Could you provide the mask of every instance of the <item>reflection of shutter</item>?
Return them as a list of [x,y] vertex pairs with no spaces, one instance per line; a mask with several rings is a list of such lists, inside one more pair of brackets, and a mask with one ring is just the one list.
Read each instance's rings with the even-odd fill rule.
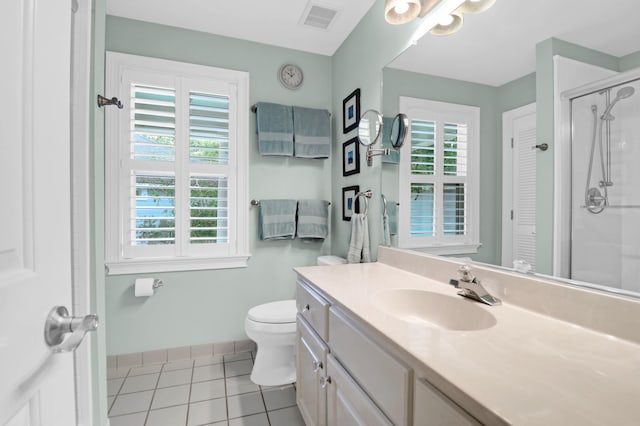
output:
[[513,259],[524,260],[531,264],[535,271],[536,259],[536,149],[532,148],[536,145],[536,114],[530,114],[513,120],[514,151],[513,156],[514,161],[513,174],[513,204],[514,208],[513,225]]
[[430,121],[412,120],[411,125],[411,174],[434,175],[435,146],[435,123]]

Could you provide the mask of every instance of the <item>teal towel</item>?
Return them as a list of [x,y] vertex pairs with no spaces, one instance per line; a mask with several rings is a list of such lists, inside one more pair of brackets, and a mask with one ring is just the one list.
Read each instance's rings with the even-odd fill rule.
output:
[[393,118],[387,117],[383,117],[383,128],[381,138],[382,136],[382,148],[388,148],[391,150],[389,155],[382,155],[382,163],[395,164],[399,164],[399,153],[393,147],[391,143],[391,131],[393,120]]
[[367,263],[371,261],[370,250],[370,245],[367,216],[361,213],[354,213],[351,218],[351,234],[347,258],[347,263]]
[[386,211],[388,218],[388,227],[390,235],[397,235],[398,229],[397,205],[397,203],[393,201],[386,201]]
[[330,154],[331,137],[330,120],[330,116],[328,110],[315,109],[300,107],[293,107],[294,136],[295,144],[295,156],[302,158],[328,158]]
[[260,203],[259,223],[260,227],[260,240],[283,239],[293,239],[296,231],[296,216],[297,200],[261,200]]
[[298,200],[297,236],[304,241],[309,242],[315,242],[324,240],[328,235],[328,210],[329,202],[324,200]]
[[256,104],[257,109],[256,113],[257,125],[259,153],[266,156],[292,156],[294,151],[293,148],[293,118],[292,107],[288,106],[263,102]]

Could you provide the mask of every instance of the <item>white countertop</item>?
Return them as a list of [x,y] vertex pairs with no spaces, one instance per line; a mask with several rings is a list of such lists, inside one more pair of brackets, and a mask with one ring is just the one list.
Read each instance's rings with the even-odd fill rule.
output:
[[320,291],[382,334],[426,369],[416,372],[416,377],[422,376],[436,385],[446,394],[477,418],[487,423],[503,423],[518,425],[640,425],[640,345],[505,303],[499,306],[489,306],[472,301],[495,316],[498,323],[487,329],[471,331],[452,331],[420,324],[411,324],[386,314],[371,303],[371,296],[381,290],[399,288],[419,289],[456,296],[457,290],[452,286],[381,263],[295,268],[298,273],[316,286]]

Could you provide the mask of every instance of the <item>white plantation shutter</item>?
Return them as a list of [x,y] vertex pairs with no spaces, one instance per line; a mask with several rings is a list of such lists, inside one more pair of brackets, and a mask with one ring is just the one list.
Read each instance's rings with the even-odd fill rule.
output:
[[399,229],[399,245],[406,248],[440,247],[442,253],[467,253],[476,251],[478,244],[478,178],[477,157],[479,153],[479,108],[401,97],[401,110],[410,117],[410,141],[401,149],[409,150],[410,155],[401,155],[400,170],[400,205],[409,206],[408,210],[400,208]]
[[[108,81],[114,83],[126,105],[123,112],[112,117],[114,123],[106,129],[118,129],[108,143],[110,165],[107,169],[108,193],[114,196],[108,207],[118,220],[108,219],[107,228],[116,228],[121,238],[108,244],[110,273],[138,272],[145,268],[138,266],[146,261],[153,263],[156,271],[160,263],[167,270],[179,270],[245,266],[247,245],[246,230],[246,214],[237,211],[239,203],[248,204],[246,187],[248,119],[248,75],[244,73],[108,52]],[[119,265],[129,263],[139,269]],[[112,143],[120,149],[109,149]],[[220,261],[224,257],[232,260]]]
[[531,114],[514,121],[514,153],[516,160],[514,167],[514,189],[513,193],[514,201],[513,228],[513,253],[514,259],[524,260],[531,264],[534,272],[536,265],[536,150],[531,148],[536,145],[536,129],[535,114]]

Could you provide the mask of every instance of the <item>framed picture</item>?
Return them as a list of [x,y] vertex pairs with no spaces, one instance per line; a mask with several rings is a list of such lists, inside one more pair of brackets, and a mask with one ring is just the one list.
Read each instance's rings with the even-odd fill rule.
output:
[[359,191],[359,186],[355,186],[345,187],[342,190],[342,213],[344,221],[350,221],[353,214],[356,209],[357,211],[358,204],[358,200],[356,199],[356,195]]
[[360,89],[358,88],[343,100],[343,133],[347,133],[357,127],[360,119]]
[[359,173],[360,171],[359,141],[357,137],[355,137],[344,143],[343,144],[343,176],[347,176]]

